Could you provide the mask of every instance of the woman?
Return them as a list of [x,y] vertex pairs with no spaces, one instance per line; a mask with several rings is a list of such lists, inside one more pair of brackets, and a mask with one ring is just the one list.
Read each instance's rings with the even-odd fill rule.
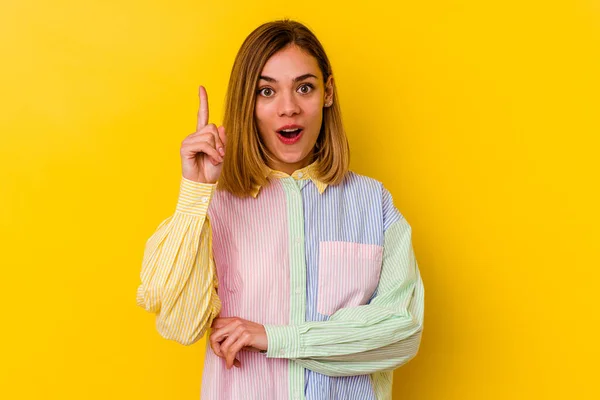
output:
[[210,125],[206,90],[201,86],[197,130],[181,143],[182,177],[176,213],[161,223],[146,245],[137,300],[139,305],[156,314],[156,327],[162,336],[188,346],[199,340],[211,326],[203,374],[202,399],[391,399],[392,370],[413,358],[418,351],[423,324],[424,289],[411,243],[411,227],[393,204],[390,194],[379,181],[348,171],[349,151],[330,63],[319,41],[304,25],[284,19],[261,25],[246,38],[235,60],[229,82],[223,126]]

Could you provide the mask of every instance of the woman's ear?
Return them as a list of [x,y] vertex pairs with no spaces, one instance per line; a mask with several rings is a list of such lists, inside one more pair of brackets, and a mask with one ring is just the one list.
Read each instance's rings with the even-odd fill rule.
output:
[[329,107],[332,105],[333,101],[333,92],[334,94],[333,87],[333,75],[330,75],[327,80],[326,84],[325,85],[325,94],[324,105],[325,107]]

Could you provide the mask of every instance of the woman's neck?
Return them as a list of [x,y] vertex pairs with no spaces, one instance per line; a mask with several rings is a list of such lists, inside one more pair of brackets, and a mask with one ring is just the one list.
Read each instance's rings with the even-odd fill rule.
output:
[[314,160],[313,154],[310,154],[302,160],[294,163],[287,163],[279,161],[279,160],[268,163],[269,168],[286,173],[286,174],[291,175],[297,170],[301,169],[311,164]]

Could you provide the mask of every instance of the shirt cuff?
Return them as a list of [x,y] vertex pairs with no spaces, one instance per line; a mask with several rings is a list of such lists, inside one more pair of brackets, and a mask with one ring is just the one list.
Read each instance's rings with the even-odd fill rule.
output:
[[301,341],[298,327],[293,325],[264,325],[265,330],[267,335],[268,347],[266,354],[266,358],[300,358],[301,354]]
[[190,214],[198,216],[206,216],[207,210],[217,185],[213,184],[197,182],[181,177],[180,191],[176,210],[181,213]]

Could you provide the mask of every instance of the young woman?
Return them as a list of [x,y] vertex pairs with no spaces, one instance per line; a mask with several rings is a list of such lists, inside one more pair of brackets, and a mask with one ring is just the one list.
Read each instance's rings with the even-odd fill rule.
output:
[[413,358],[418,351],[423,326],[424,288],[412,246],[410,225],[393,204],[390,194],[379,181],[348,171],[349,152],[331,67],[320,41],[303,25],[290,19],[262,24],[245,39],[235,60],[229,81],[223,127],[210,124],[206,90],[201,86],[197,129],[181,145],[182,175],[179,198],[174,215],[163,221],[146,245],[137,297],[138,305],[156,314],[156,328],[162,336],[188,346],[202,338],[211,327],[203,374],[201,399],[345,399],[391,399],[392,370]]

